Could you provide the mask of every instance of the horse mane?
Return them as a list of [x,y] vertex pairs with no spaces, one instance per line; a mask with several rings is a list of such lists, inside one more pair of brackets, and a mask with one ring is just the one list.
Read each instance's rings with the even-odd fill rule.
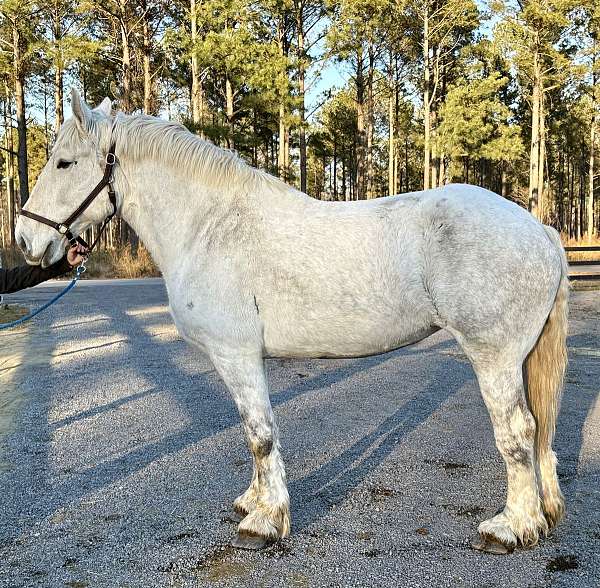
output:
[[[207,185],[221,187],[233,184],[254,189],[261,187],[279,191],[296,191],[291,187],[269,173],[250,166],[233,151],[222,148],[193,134],[180,123],[161,119],[147,115],[128,115],[119,112],[116,116],[112,137],[116,144],[117,155],[132,161],[150,160],[159,161],[188,176],[194,177]],[[96,112],[92,110],[93,117],[88,123],[88,131],[91,135],[103,140],[106,119]],[[78,130],[75,121],[67,121],[63,126],[60,139],[65,143],[76,140]]]

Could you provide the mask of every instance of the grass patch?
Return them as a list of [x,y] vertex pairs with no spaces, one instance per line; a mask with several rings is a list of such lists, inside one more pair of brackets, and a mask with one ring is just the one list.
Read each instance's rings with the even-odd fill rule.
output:
[[[146,248],[141,244],[136,254],[133,254],[130,247],[120,247],[116,249],[95,250],[87,263],[87,271],[83,278],[134,278],[157,277],[161,275]],[[1,267],[9,268],[25,264],[25,260],[20,250],[16,247],[0,249]],[[600,252],[569,252],[568,257],[569,261],[600,261]],[[562,234],[562,241],[565,246],[600,246],[600,238],[596,236],[593,240],[583,239],[578,241],[574,239],[567,239]]]
[[[83,277],[88,278],[134,278],[157,277],[161,275],[146,248],[140,245],[136,254],[133,254],[130,247],[123,247],[111,250],[94,250],[87,264],[87,270]],[[13,247],[0,250],[2,267],[9,268],[27,264],[19,248]]]
[[87,270],[84,277],[93,278],[133,278],[158,277],[161,275],[159,271],[145,247],[140,246],[135,256],[129,247],[126,247],[113,250],[104,250],[94,251],[87,264]]
[[9,305],[4,303],[0,305],[0,324],[3,324],[11,322],[20,318],[28,313],[28,309],[27,308],[15,305]]
[[[568,261],[587,261],[591,262],[596,261],[600,261],[600,251],[593,251],[589,252],[567,252]],[[578,240],[574,239],[568,239],[563,235],[561,235],[561,239],[565,247],[584,246],[600,246],[600,237],[595,237],[591,239],[582,239]]]

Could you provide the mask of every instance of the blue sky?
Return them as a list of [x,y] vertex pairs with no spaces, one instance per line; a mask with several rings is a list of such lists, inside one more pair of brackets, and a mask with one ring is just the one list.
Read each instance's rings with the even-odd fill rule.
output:
[[[311,85],[306,94],[307,111],[310,112],[317,106],[322,99],[322,94],[328,90],[342,89],[349,79],[349,73],[345,69],[345,65],[331,60],[322,66],[320,74],[314,79],[317,70],[320,65],[311,69]],[[483,20],[479,29],[479,33],[486,37],[491,38],[493,29],[497,21],[497,16],[487,20]],[[475,0],[481,14],[490,9],[487,1],[479,0]],[[315,46],[317,52],[320,53],[324,50],[324,41]]]

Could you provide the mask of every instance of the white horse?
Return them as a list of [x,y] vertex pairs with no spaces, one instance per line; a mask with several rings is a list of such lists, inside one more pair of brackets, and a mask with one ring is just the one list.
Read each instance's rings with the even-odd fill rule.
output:
[[[493,425],[497,447],[506,463],[508,479],[507,503],[502,512],[480,524],[477,548],[495,552],[510,552],[516,545],[531,546],[561,519],[564,511],[552,443],[566,361],[568,286],[565,256],[557,232],[543,225],[518,206],[480,187],[460,185],[368,201],[326,202],[315,200],[261,171],[249,167],[235,155],[194,136],[178,124],[146,116],[113,115],[109,99],[92,111],[74,90],[72,97],[73,118],[64,124],[25,209],[58,221],[66,219],[101,177],[110,143],[116,143],[115,189],[119,214],[135,229],[163,273],[175,325],[185,339],[208,354],[231,393],[239,411],[255,467],[249,487],[233,504],[241,518],[234,546],[256,549],[290,532],[289,500],[277,429],[270,403],[264,364],[264,357],[358,357],[383,353],[421,340],[442,328],[454,335],[473,365]],[[23,216],[15,228],[18,242],[30,264],[50,265],[63,255],[66,239],[53,229]],[[75,235],[102,221],[112,210],[106,189],[73,225]]]

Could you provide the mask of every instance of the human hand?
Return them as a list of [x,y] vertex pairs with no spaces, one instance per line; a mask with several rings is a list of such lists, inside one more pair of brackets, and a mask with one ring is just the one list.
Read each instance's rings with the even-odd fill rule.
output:
[[67,260],[70,266],[74,267],[80,264],[86,257],[88,252],[87,248],[82,245],[78,243],[78,244],[70,248],[67,253]]

